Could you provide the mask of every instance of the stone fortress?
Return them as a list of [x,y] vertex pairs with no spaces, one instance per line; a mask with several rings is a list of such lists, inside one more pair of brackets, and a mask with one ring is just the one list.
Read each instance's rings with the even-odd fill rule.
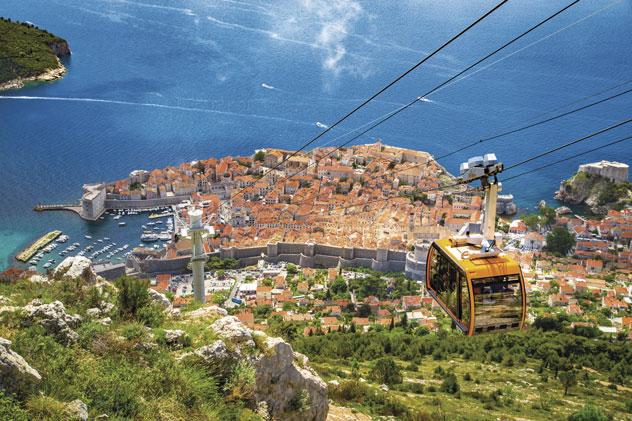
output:
[[608,179],[613,182],[624,182],[628,181],[629,166],[627,164],[611,161],[602,160],[602,161],[594,163],[583,164],[579,166],[579,172],[584,172],[588,174],[597,175]]

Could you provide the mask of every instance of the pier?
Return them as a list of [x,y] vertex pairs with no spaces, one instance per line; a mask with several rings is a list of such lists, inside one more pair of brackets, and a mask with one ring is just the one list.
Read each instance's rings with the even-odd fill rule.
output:
[[39,250],[60,236],[62,232],[58,230],[56,230],[48,233],[40,238],[16,256],[16,259],[23,262],[27,262]]
[[80,215],[82,214],[82,206],[79,204],[38,204],[32,209],[37,212],[48,211],[70,211]]

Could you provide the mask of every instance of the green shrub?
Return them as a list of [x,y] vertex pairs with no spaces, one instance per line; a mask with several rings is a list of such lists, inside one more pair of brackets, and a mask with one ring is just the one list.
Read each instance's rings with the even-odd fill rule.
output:
[[376,382],[389,385],[402,383],[402,376],[399,368],[393,359],[389,357],[385,357],[377,360],[369,373],[369,378]]
[[0,392],[0,420],[28,421],[28,413],[21,407],[19,402],[15,399],[10,396],[5,395],[1,390]]
[[441,391],[451,394],[456,394],[460,388],[456,376],[453,372],[449,372],[445,377],[442,383],[441,387]]
[[145,337],[147,331],[145,327],[139,323],[133,322],[125,325],[121,328],[121,336],[128,340],[139,340]]
[[79,337],[79,344],[85,349],[89,349],[94,340],[99,337],[106,334],[107,330],[107,327],[99,323],[95,322],[88,322],[82,324],[77,330]]
[[599,408],[590,404],[587,404],[580,410],[574,413],[568,417],[568,421],[608,421],[609,419]]
[[286,410],[289,412],[296,412],[301,413],[309,409],[310,405],[311,405],[310,401],[310,397],[306,390],[304,389],[297,392],[288,403]]
[[34,396],[27,401],[26,405],[31,419],[40,420],[60,420],[69,419],[69,414],[65,402],[60,402],[53,398],[45,395],[41,395],[39,396]]
[[241,361],[235,365],[235,366],[230,377],[224,386],[224,391],[226,392],[227,400],[232,401],[238,400],[245,401],[250,401],[254,399],[255,377],[255,369],[251,364],[245,361]]
[[118,301],[119,315],[124,318],[131,318],[135,317],[141,308],[149,304],[150,300],[148,288],[149,286],[148,282],[144,280],[140,280],[125,276],[123,276],[114,281],[118,289]]
[[137,318],[145,325],[151,327],[157,327],[161,326],[165,319],[165,315],[163,310],[161,306],[157,304],[151,304],[141,307],[137,312]]

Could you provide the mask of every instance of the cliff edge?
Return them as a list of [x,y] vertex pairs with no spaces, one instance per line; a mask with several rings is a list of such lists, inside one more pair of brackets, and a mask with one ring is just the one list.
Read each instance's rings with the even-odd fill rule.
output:
[[570,178],[561,182],[559,190],[555,193],[555,198],[563,202],[573,204],[585,204],[590,207],[592,212],[598,214],[605,214],[611,208],[618,209],[632,202],[632,184],[628,180],[628,165],[616,162],[602,161],[601,162],[581,165],[576,173]]

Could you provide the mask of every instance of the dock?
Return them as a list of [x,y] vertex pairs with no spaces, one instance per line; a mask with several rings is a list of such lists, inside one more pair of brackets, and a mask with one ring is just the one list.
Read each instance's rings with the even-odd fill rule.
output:
[[38,204],[32,209],[37,212],[48,211],[55,211],[59,210],[66,211],[71,211],[80,215],[81,215],[82,208],[81,204]]
[[36,241],[29,246],[16,256],[16,259],[25,262],[29,261],[39,250],[47,245],[63,233],[58,230],[54,230],[41,237]]

